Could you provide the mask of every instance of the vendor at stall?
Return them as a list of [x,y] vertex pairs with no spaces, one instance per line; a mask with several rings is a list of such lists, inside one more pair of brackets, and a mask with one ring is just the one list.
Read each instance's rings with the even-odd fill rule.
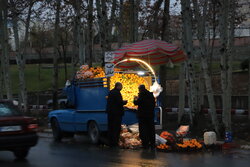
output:
[[119,81],[115,84],[115,88],[110,91],[108,97],[107,102],[107,106],[106,110],[108,114],[108,131],[109,143],[110,147],[117,147],[118,145],[119,137],[120,135],[122,118],[124,114],[124,110],[123,105],[126,105],[127,101],[123,101],[122,95],[121,95],[120,91],[121,91],[123,86],[122,85]]
[[149,92],[145,87],[145,85],[140,85],[138,89],[139,89],[139,93],[138,97],[135,97],[134,100],[134,104],[137,105],[138,105],[138,115],[137,113],[139,124],[139,128],[140,138],[142,141],[143,148],[149,148],[154,149],[155,147],[155,134],[154,117],[155,99],[153,95],[153,93]]

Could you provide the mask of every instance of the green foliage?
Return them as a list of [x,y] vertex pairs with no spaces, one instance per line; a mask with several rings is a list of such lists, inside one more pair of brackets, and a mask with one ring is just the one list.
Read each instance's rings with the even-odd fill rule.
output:
[[[25,70],[25,78],[28,92],[37,91],[51,90],[52,89],[53,73],[53,66],[48,64],[43,64],[41,70],[40,82],[38,77],[39,71],[39,65],[37,64],[27,64]],[[10,70],[11,71],[12,87],[13,93],[18,93],[19,87],[19,76],[18,69],[17,65],[11,65]],[[64,86],[65,82],[65,78],[64,69],[63,65],[60,65],[61,68],[59,68],[59,88],[61,88]],[[68,66],[67,64],[68,70],[68,74],[67,79],[71,79],[72,73],[72,69],[69,64]]]

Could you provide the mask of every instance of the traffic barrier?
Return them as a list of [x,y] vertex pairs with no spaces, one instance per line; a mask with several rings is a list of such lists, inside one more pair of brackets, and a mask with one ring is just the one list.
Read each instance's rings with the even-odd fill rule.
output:
[[[231,112],[232,115],[246,115],[248,114],[248,110],[242,109],[232,109]],[[178,110],[180,109],[176,108],[166,108],[165,111],[167,112],[178,113]],[[211,110],[207,108],[205,108],[201,110],[203,111],[201,112],[206,113],[210,113]],[[220,109],[216,109],[216,113],[218,114],[222,114],[222,111],[224,110]],[[184,112],[189,112],[190,110],[190,108],[184,108]]]
[[30,104],[29,109],[48,109],[48,106],[46,105],[31,105]]

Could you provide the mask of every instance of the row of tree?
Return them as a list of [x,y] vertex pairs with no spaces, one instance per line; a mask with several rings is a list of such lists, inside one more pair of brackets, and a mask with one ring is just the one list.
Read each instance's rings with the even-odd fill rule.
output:
[[[111,46],[113,42],[118,42],[119,47],[125,42],[133,42],[147,38],[160,38],[167,32],[169,27],[167,21],[169,17],[169,1],[164,1],[164,8],[162,8],[163,0],[153,3],[149,0],[144,1],[140,0],[95,0],[97,1],[90,0],[86,1],[80,0],[58,0],[54,1],[48,0],[44,1],[36,0],[27,1],[23,0],[0,0],[1,12],[1,38],[2,54],[1,58],[2,76],[1,81],[5,83],[0,85],[6,89],[7,98],[12,99],[11,81],[9,75],[9,50],[15,51],[17,65],[19,70],[19,88],[20,86],[19,101],[25,105],[25,111],[27,111],[27,90],[24,75],[25,65],[27,53],[27,49],[31,47],[35,49],[41,60],[43,50],[49,47],[54,47],[53,63],[54,67],[53,80],[53,100],[56,102],[58,91],[58,58],[63,56],[66,60],[66,53],[69,46],[73,47],[74,53],[71,59],[73,71],[75,71],[77,64],[88,64],[92,67],[93,55],[93,43],[99,43],[101,47],[101,56],[106,51],[111,50]],[[8,41],[12,35],[14,38],[14,47],[10,48]],[[66,62],[65,60],[65,73],[67,73]],[[9,28],[14,32],[8,32]],[[55,103],[54,109],[58,105]],[[165,34],[163,38],[167,39]]]
[[[182,39],[182,46],[188,57],[188,61],[182,64],[180,69],[179,106],[179,123],[183,115],[185,94],[189,95],[190,119],[194,125],[199,119],[202,104],[203,94],[207,94],[211,113],[212,122],[215,130],[219,133],[220,127],[216,113],[213,90],[211,82],[211,59],[214,53],[215,36],[220,36],[221,78],[221,85],[223,92],[223,126],[227,131],[231,131],[231,99],[232,61],[234,53],[234,33],[235,25],[239,24],[242,20],[242,16],[238,14],[239,7],[236,0],[176,0],[176,4],[180,3],[181,9],[181,15],[173,12],[170,16],[170,0],[90,0],[86,1],[80,0],[47,0],[43,1],[39,0],[0,0],[0,29],[1,51],[1,90],[5,88],[8,99],[12,99],[11,84],[9,69],[9,54],[10,48],[8,44],[9,35],[8,28],[12,26],[15,44],[14,50],[16,55],[16,61],[19,71],[20,101],[24,104],[26,112],[28,110],[27,105],[27,91],[24,76],[25,63],[28,47],[33,47],[41,59],[43,50],[48,47],[54,47],[53,66],[53,94],[54,108],[57,108],[58,80],[58,59],[63,56],[66,60],[66,52],[69,46],[73,47],[74,54],[71,57],[72,70],[75,71],[77,64],[88,64],[92,67],[93,59],[93,45],[97,43],[101,45],[101,55],[112,49],[112,45],[115,41],[120,47],[125,42],[134,42],[145,39],[160,39],[169,42]],[[163,83],[165,83],[167,66],[162,65],[159,72]],[[202,67],[198,70],[194,69],[196,62],[194,57],[198,57]],[[166,93],[166,84],[163,84],[163,106],[165,109]],[[199,43],[198,49],[193,46],[193,39],[198,39]],[[67,75],[66,61],[65,61],[65,72]],[[3,91],[0,92],[0,96],[3,97]]]
[[[232,104],[231,106],[232,86],[232,63],[235,53],[234,42],[235,26],[239,25],[243,18],[244,17],[240,11],[238,1],[232,0],[225,0],[219,1],[213,0],[209,1],[195,0],[182,0],[181,2],[183,23],[183,35],[182,39],[184,48],[189,58],[188,62],[186,64],[186,68],[188,77],[188,94],[191,98],[189,103],[191,110],[195,114],[194,121],[198,121],[202,102],[200,100],[203,95],[198,93],[204,88],[200,84],[201,80],[204,80],[205,86],[205,91],[207,95],[211,114],[212,123],[215,130],[218,134],[222,131],[232,131],[231,122],[231,112]],[[214,43],[216,35],[219,35],[220,46],[219,50],[220,54],[221,82],[223,111],[222,116],[222,125],[218,120],[216,112],[213,89],[212,86],[211,72],[209,69],[209,63],[211,63],[209,59],[214,53]],[[195,56],[193,41],[194,37],[198,39],[199,42],[198,53],[201,63],[201,67],[200,71],[203,76],[199,77],[194,70],[194,54]],[[179,112],[179,121],[183,112],[184,104],[183,106],[183,99],[180,103],[181,112]],[[180,87],[180,92],[184,92],[183,87]],[[183,82],[185,81],[179,79]]]

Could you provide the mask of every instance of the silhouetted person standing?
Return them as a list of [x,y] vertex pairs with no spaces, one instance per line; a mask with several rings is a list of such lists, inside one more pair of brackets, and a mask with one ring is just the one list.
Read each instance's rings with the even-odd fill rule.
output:
[[154,117],[155,99],[153,95],[153,93],[149,92],[145,87],[145,85],[140,85],[138,89],[139,89],[139,93],[138,97],[135,97],[134,102],[135,105],[138,105],[138,114],[137,114],[139,122],[139,126],[140,138],[142,140],[142,144],[144,148],[149,148],[150,146],[153,150],[155,147],[155,134]]
[[120,135],[122,118],[124,114],[124,110],[123,105],[124,105],[128,102],[123,100],[122,96],[120,92],[122,89],[122,85],[119,81],[115,84],[115,88],[110,91],[108,96],[107,103],[107,108],[106,108],[108,115],[108,133],[109,143],[110,147],[117,147],[118,145]]

